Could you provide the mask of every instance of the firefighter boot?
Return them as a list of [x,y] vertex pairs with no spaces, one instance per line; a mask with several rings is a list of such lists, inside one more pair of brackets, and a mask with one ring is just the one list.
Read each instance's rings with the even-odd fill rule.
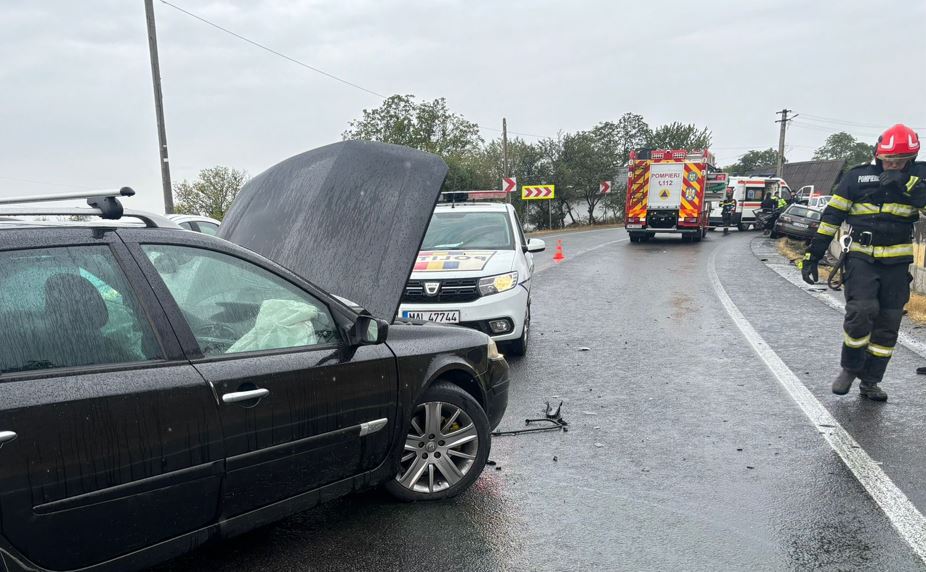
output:
[[882,402],[887,401],[888,395],[879,387],[877,383],[871,383],[861,382],[859,387],[860,391],[860,395],[864,398],[874,401],[878,401]]
[[856,374],[843,368],[832,384],[832,393],[839,395],[843,395],[847,394],[856,378]]

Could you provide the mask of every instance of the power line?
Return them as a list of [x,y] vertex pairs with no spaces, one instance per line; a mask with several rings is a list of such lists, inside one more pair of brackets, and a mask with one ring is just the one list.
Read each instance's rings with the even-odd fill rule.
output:
[[[826,124],[843,125],[851,127],[882,129],[886,128],[886,124],[881,124],[867,123],[848,120],[828,117],[805,113],[801,115],[806,119],[813,122]],[[926,127],[911,127],[916,130],[926,129]]]
[[832,127],[807,123],[795,119],[793,125],[800,128],[830,134],[834,134],[842,132],[861,139],[877,139],[878,134],[856,132],[855,130],[849,131],[842,129],[838,130]]
[[[386,95],[347,80],[297,59],[233,31],[203,17],[189,11],[166,0],[158,0],[163,4],[212,27],[260,49],[314,72],[318,73],[336,81],[372,95],[384,100],[389,98]],[[523,132],[509,131],[510,134],[541,139],[552,137],[545,135],[541,135]],[[500,133],[500,129],[488,127],[480,127],[480,129]]]
[[284,59],[346,85],[383,99],[387,99],[387,96],[342,78],[299,60],[291,57],[221,26],[207,19],[186,10],[166,0],[160,0],[161,3],[204,23],[252,45]]

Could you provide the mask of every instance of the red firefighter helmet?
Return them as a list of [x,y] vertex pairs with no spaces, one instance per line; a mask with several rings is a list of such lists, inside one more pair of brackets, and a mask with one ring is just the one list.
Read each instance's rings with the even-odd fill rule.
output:
[[916,132],[912,129],[902,124],[896,124],[888,129],[878,138],[878,142],[875,149],[875,157],[881,159],[902,159],[907,158],[911,159],[916,157],[920,148],[919,138]]

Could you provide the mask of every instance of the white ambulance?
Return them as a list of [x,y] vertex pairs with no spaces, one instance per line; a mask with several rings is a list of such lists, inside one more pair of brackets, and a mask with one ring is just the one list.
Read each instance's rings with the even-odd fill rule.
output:
[[792,192],[785,180],[775,177],[745,176],[734,176],[729,178],[728,189],[733,188],[733,198],[738,203],[733,218],[733,222],[740,231],[745,231],[756,222],[755,212],[761,209],[761,204],[764,197],[770,194],[774,196],[780,193],[785,200],[791,202]]

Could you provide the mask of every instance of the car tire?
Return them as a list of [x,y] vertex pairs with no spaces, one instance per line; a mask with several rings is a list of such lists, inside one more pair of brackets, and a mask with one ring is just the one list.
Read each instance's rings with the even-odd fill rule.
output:
[[[457,385],[439,380],[427,389],[415,409],[406,431],[406,435],[399,444],[400,469],[396,477],[385,484],[386,490],[399,500],[410,502],[439,500],[455,496],[469,488],[481,474],[487,462],[491,446],[491,430],[485,410],[471,395]],[[447,444],[453,436],[463,442],[452,446]]]
[[527,354],[526,353],[528,348],[528,341],[530,326],[530,306],[528,304],[521,336],[516,340],[507,343],[506,353],[509,353],[513,356],[521,357]]
[[748,228],[748,224],[740,223],[738,223],[737,226],[738,231],[743,232],[745,232]]

